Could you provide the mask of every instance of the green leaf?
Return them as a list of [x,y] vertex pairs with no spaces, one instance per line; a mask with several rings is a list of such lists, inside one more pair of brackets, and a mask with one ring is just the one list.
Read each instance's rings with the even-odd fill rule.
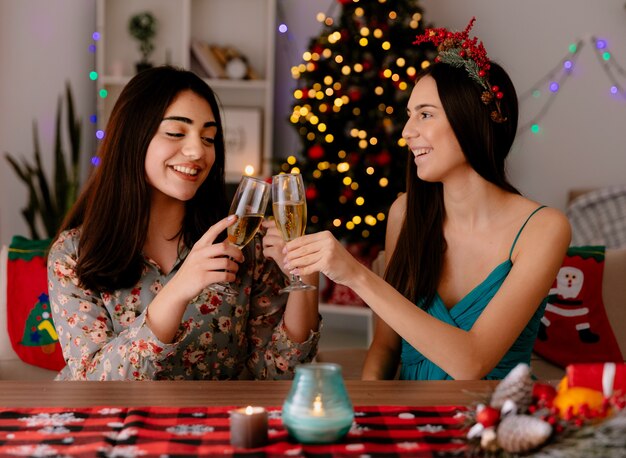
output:
[[28,166],[31,177],[35,176],[37,179],[39,190],[38,194],[34,187],[29,191],[34,194],[35,203],[37,204],[37,212],[41,215],[42,221],[45,227],[49,227],[46,221],[49,219],[49,214],[55,207],[55,206],[50,193],[48,181],[44,173],[42,164],[40,151],[38,130],[36,122],[33,122],[33,133],[34,149],[35,167]]
[[26,183],[28,183],[29,179],[27,175],[28,173],[26,168],[22,169],[22,168],[19,164],[16,159],[12,157],[9,153],[5,153],[5,157],[12,167],[20,179]]
[[62,144],[61,137],[61,125],[62,99],[59,98],[57,106],[56,123],[54,156],[55,160],[54,171],[54,180],[55,202],[57,210],[56,214],[52,217],[57,221],[53,224],[60,224],[62,217],[59,216],[60,209],[64,209],[67,199],[69,182],[65,159],[65,155]]
[[82,125],[80,120],[76,118],[74,108],[72,92],[69,83],[66,83],[66,99],[68,108],[67,117],[67,122],[70,144],[70,153],[71,163],[70,177],[68,181],[68,191],[66,199],[63,203],[64,209],[64,214],[67,213],[77,198],[80,180],[80,146]]
[[5,153],[5,157],[17,175],[24,183],[28,190],[28,202],[21,212],[29,228],[32,240],[40,239],[38,227],[40,218],[48,238],[54,237],[66,214],[77,198],[80,182],[80,143],[81,121],[76,117],[71,89],[67,82],[65,94],[65,100],[68,106],[67,121],[67,129],[70,148],[70,159],[69,166],[66,162],[61,132],[62,128],[62,105],[64,101],[63,97],[59,97],[57,105],[54,147],[54,186],[49,182],[42,163],[40,149],[39,136],[36,121],[33,121],[33,126],[34,164],[22,158],[22,164],[9,153]]

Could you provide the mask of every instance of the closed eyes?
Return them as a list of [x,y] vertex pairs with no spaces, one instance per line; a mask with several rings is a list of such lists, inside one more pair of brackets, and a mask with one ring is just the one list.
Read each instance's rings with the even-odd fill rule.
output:
[[[215,143],[215,139],[212,137],[201,137],[203,143],[209,146],[213,145]],[[185,134],[184,133],[166,132],[166,135],[173,138],[181,138],[185,136]]]

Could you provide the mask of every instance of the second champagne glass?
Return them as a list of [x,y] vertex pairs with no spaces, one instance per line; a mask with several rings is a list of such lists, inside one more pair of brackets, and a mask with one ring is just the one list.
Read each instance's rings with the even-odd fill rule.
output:
[[[251,241],[258,230],[263,220],[270,194],[270,187],[269,183],[253,177],[247,176],[243,176],[241,181],[237,189],[229,211],[229,215],[237,215],[237,221],[227,228],[228,241],[241,249]],[[226,282],[220,282],[209,285],[210,290],[227,295],[237,295],[238,291],[234,289]]]
[[[301,174],[281,174],[273,176],[272,185],[272,201],[273,213],[275,220],[284,240],[288,242],[303,235],[305,231],[307,218],[307,213],[305,191]],[[291,280],[289,285],[279,291],[281,293],[302,290],[313,290],[317,288],[313,285],[305,284],[299,276],[291,275]]]

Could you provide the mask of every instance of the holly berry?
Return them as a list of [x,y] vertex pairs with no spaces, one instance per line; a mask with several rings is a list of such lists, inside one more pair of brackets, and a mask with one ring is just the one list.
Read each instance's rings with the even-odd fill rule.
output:
[[486,406],[477,412],[476,419],[477,422],[482,424],[485,428],[496,425],[500,418],[500,411],[490,406]]
[[532,398],[536,400],[536,402],[550,407],[557,393],[555,388],[549,384],[541,383],[535,383],[533,387],[532,394]]

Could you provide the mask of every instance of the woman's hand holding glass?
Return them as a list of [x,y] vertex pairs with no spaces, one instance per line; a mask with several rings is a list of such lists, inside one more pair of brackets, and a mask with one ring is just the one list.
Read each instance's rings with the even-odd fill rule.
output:
[[203,236],[195,243],[178,271],[165,288],[174,288],[186,303],[199,294],[209,285],[218,281],[234,279],[238,267],[238,263],[244,260],[243,255],[240,250],[226,241],[216,242],[216,240],[224,230],[235,222],[236,218],[231,216],[223,219],[211,226]]
[[341,243],[328,230],[299,237],[288,244],[288,249],[284,259],[288,269],[302,275],[308,275],[320,272],[336,283],[346,285],[355,277],[360,269],[367,269],[349,253]]
[[[256,178],[244,175],[238,187],[230,207],[229,214],[237,216],[237,221],[233,224],[229,226],[227,230],[229,242],[241,250],[244,246],[252,240],[259,229],[263,220],[270,194],[270,185],[266,182]],[[224,282],[220,282],[209,285],[209,289],[227,295],[238,295],[237,290],[231,288],[229,284]]]
[[[293,240],[303,235],[306,227],[307,216],[306,201],[304,186],[301,174],[281,174],[273,176],[272,185],[272,199],[273,213],[276,224],[280,231],[285,242]],[[317,288],[313,285],[305,284],[298,275],[292,274],[290,284],[280,290],[280,293],[302,290],[312,290]]]

